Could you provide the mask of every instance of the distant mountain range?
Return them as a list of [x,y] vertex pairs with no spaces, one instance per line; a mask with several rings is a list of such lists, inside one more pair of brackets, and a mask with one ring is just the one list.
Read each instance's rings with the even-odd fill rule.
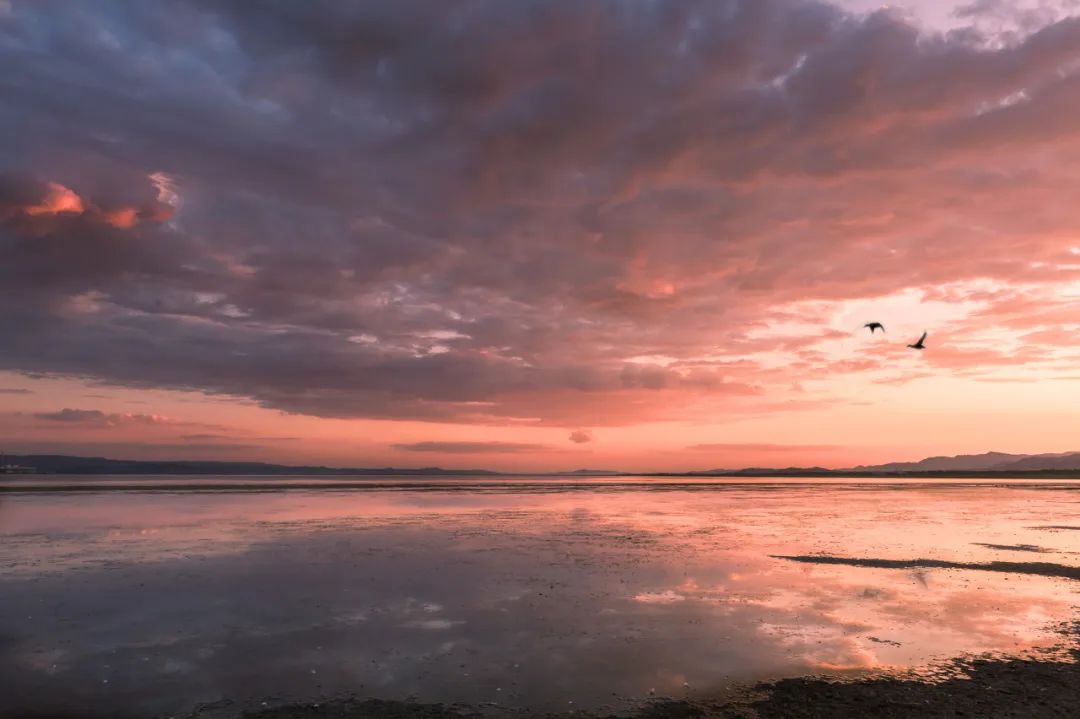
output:
[[974,455],[938,456],[928,458],[915,462],[902,462],[877,465],[861,465],[851,469],[856,472],[881,473],[912,472],[970,472],[974,471],[1003,472],[1066,471],[1080,471],[1080,452],[1028,455],[993,452]]
[[40,473],[59,474],[136,474],[235,475],[400,475],[449,476],[474,475],[498,475],[499,473],[481,469],[445,469],[437,467],[413,468],[335,468],[323,466],[295,466],[253,462],[199,461],[163,461],[121,460],[96,457],[80,457],[61,455],[3,455],[1,464],[9,463],[31,467]]
[[[300,475],[335,476],[507,476],[523,473],[506,473],[480,469],[446,469],[438,467],[408,468],[353,468],[299,465],[282,465],[260,462],[123,460],[95,457],[80,457],[61,455],[2,455],[0,465],[21,465],[46,474],[249,475],[295,476]],[[998,474],[1080,474],[1080,452],[1029,455],[988,452],[976,455],[936,456],[913,462],[899,462],[839,469],[808,467],[720,469],[686,472],[654,473],[637,473],[598,469],[580,469],[567,472],[534,473],[538,476],[569,475],[591,477],[649,474],[656,476],[740,476],[748,477],[793,476],[834,476],[838,477],[919,475],[928,476],[981,473]]]

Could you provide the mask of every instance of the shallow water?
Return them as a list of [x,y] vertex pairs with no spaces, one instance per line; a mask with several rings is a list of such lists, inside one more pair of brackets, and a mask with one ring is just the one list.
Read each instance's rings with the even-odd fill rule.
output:
[[787,561],[772,555],[826,555],[894,560],[931,559],[962,563],[1005,561],[1080,566],[1080,531],[1069,530],[1080,510],[1080,483],[974,481],[865,483],[818,480],[402,478],[22,478],[1,481],[0,540],[0,716],[21,708],[127,710],[134,716],[185,715],[201,703],[314,700],[342,693],[535,709],[626,708],[651,695],[715,694],[735,682],[807,673],[901,669],[965,652],[1018,652],[1055,643],[1054,623],[1073,617],[1076,581],[1022,573],[932,568],[890,569]]

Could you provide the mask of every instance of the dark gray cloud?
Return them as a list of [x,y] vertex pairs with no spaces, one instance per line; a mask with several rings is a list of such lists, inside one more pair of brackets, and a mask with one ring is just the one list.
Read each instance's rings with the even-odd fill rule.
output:
[[[770,369],[739,356],[791,346],[751,336],[773,319],[773,307],[794,299],[841,299],[966,278],[1055,280],[1074,275],[1050,239],[1080,229],[1069,205],[1046,197],[1062,180],[1032,155],[1068,145],[1079,105],[1080,19],[1065,19],[999,45],[966,33],[924,37],[894,12],[855,17],[817,0],[460,2],[395,0],[312,2],[16,2],[0,20],[0,135],[20,138],[0,148],[0,369],[92,379],[125,386],[185,389],[250,398],[268,407],[323,416],[601,425],[683,414],[690,398],[707,398],[731,413],[766,393]],[[673,358],[658,365],[631,361],[644,355]]]
[[82,423],[90,421],[99,421],[104,420],[106,416],[103,412],[96,410],[88,410],[70,409],[66,408],[55,412],[36,413],[34,416],[39,419],[61,422]]
[[0,394],[13,395],[25,395],[34,394],[31,390],[20,388],[0,388]]
[[168,418],[157,415],[120,413],[106,413],[99,410],[92,410],[65,408],[58,411],[37,413],[32,415],[37,419],[46,421],[93,427],[115,427],[135,425],[158,425],[171,422]]
[[260,456],[265,457],[265,445],[242,443],[212,442],[202,443],[196,442],[108,441],[97,440],[93,441],[63,440],[49,441],[23,439],[14,441],[6,450],[20,454],[59,454],[117,459],[135,459],[158,460],[165,458],[194,458],[210,460],[224,460],[251,461]]
[[585,430],[574,430],[569,436],[569,441],[578,444],[591,442],[593,438],[591,433]]

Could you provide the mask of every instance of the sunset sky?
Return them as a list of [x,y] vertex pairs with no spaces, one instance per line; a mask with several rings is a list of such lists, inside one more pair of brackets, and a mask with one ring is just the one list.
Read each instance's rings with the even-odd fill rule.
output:
[[[681,470],[745,466],[848,465],[992,450],[1031,453],[1080,449],[1080,1],[941,1],[663,0],[191,2],[0,0],[0,444],[6,452],[86,454],[124,458],[240,459],[355,466],[432,466],[527,470],[598,468]],[[925,352],[905,348],[929,330]],[[885,324],[885,335],[861,329],[871,319]]]

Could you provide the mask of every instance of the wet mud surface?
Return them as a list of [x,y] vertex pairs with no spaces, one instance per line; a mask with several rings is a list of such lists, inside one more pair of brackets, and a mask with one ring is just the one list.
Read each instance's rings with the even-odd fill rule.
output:
[[[523,717],[856,716],[869,702],[880,716],[980,716],[1028,704],[1053,717],[1079,682],[1057,626],[1077,615],[1080,533],[1074,531],[1080,492],[1055,486],[864,486],[808,483],[685,487],[615,486],[561,491],[550,483],[479,491],[475,482],[377,490],[203,491],[195,491],[16,492],[0,496],[0,717],[206,719],[310,717]],[[951,657],[997,656],[969,661],[964,680]]]
[[[884,719],[954,719],[960,717],[996,719],[1042,719],[1075,717],[1080,706],[1080,655],[1075,626],[1063,629],[1065,648],[1056,658],[959,658],[923,669],[924,676],[887,676],[856,678],[795,677],[740,687],[724,699],[673,700],[665,698],[648,703],[629,715],[573,711],[535,715],[551,719],[691,719],[862,719],[869,717]],[[528,713],[402,702],[343,700],[320,706],[292,705],[244,711],[236,714],[237,719],[483,719],[498,716],[535,716]]]

